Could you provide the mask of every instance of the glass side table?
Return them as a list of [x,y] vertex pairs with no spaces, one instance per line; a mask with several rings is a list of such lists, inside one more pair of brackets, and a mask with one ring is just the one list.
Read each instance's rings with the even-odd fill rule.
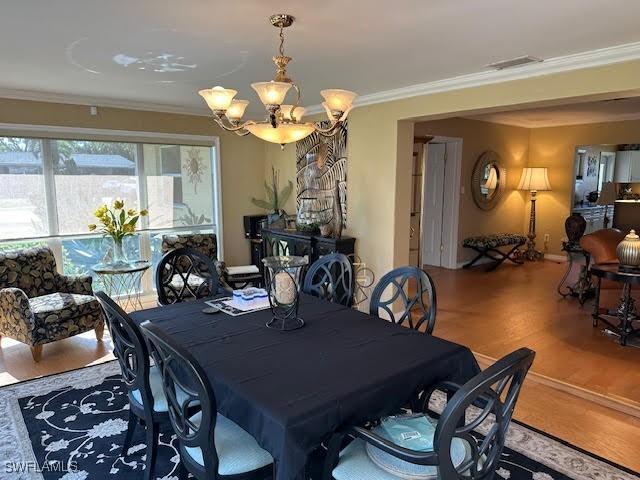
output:
[[[591,269],[592,274],[597,278],[596,295],[592,317],[594,328],[601,322],[606,325],[605,333],[610,333],[619,337],[620,345],[625,346],[630,339],[640,335],[640,318],[636,309],[635,301],[631,294],[633,285],[640,285],[640,270],[630,271],[625,271],[616,264],[609,265],[593,265]],[[600,295],[602,279],[620,283],[622,288],[620,300],[616,309],[600,308]]]
[[[562,251],[566,252],[568,258],[567,269],[558,285],[557,290],[560,295],[564,298],[570,295],[578,298],[580,305],[583,305],[587,299],[594,295],[595,289],[592,283],[589,271],[590,259],[590,254],[581,248],[579,244],[568,242],[562,242]],[[585,262],[580,264],[580,270],[578,278],[574,284],[570,285],[565,284],[573,269],[575,257],[583,257]]]
[[141,301],[141,296],[142,288],[141,281],[144,274],[151,266],[151,262],[147,261],[129,261],[131,262],[109,263],[101,263],[93,266],[92,268],[99,280],[104,286],[105,293],[115,300],[120,306],[125,311],[139,310],[143,308]]

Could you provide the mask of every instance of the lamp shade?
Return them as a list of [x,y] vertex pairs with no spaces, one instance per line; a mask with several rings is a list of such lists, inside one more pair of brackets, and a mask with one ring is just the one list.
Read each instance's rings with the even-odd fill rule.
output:
[[300,140],[308,136],[315,131],[315,127],[309,123],[293,124],[281,124],[274,128],[268,123],[247,124],[246,128],[249,132],[265,141],[282,145]]
[[614,203],[617,199],[617,191],[614,182],[605,182],[602,186],[600,194],[596,203],[598,205],[610,205]]
[[237,90],[226,89],[220,86],[217,86],[210,89],[205,89],[198,92],[204,99],[211,110],[216,111],[226,111],[230,106],[234,96],[237,94]]
[[329,109],[332,111],[344,112],[350,109],[357,95],[355,92],[339,89],[327,89],[320,92],[323,97]]
[[245,100],[232,100],[231,104],[225,113],[226,117],[231,121],[239,121],[243,116],[249,102]]
[[519,190],[534,191],[542,191],[551,190],[546,167],[525,167],[522,172],[519,184],[517,188]]
[[[284,120],[293,121],[300,121],[302,118],[306,109],[303,107],[295,107],[295,109],[293,105],[281,105],[280,110],[282,112]],[[291,114],[293,110],[293,115]]]
[[495,190],[498,184],[498,179],[497,172],[496,168],[492,167],[489,172],[489,174],[484,186],[487,190]]
[[264,105],[281,105],[284,101],[286,94],[293,84],[284,82],[268,81],[270,82],[262,82],[252,83],[251,86],[256,92]]

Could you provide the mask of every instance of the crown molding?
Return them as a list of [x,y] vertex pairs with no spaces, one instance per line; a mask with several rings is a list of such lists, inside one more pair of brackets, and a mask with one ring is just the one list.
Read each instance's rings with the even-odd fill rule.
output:
[[[523,79],[581,69],[590,68],[640,59],[640,41],[591,51],[550,58],[542,62],[509,69],[484,71],[450,78],[383,91],[358,97],[354,103],[355,107],[381,103],[425,95]],[[321,105],[314,105],[307,108],[307,114],[315,114],[325,111]]]
[[[354,107],[387,102],[419,96],[486,85],[575,70],[601,66],[640,59],[640,41],[611,47],[546,59],[542,62],[498,71],[492,70],[473,73],[364,95],[357,98]],[[0,98],[114,108],[200,116],[209,116],[212,114],[206,108],[182,106],[149,102],[77,95],[60,93],[0,88]],[[324,112],[322,105],[313,105],[306,108],[308,116]]]
[[201,116],[210,116],[211,114],[207,108],[191,107],[140,101],[117,99],[50,92],[23,90],[6,88],[0,88],[0,98],[65,104],[134,110]]

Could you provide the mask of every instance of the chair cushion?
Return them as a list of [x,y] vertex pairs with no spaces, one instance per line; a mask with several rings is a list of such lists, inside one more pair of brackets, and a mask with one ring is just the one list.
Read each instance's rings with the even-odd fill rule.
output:
[[89,295],[85,295],[65,293],[53,293],[47,295],[31,298],[29,300],[29,304],[37,323],[44,324],[57,323],[62,322],[68,319],[85,315],[89,315],[100,310],[100,306],[95,297]]
[[463,242],[463,246],[466,247],[483,249],[490,248],[496,248],[502,246],[517,245],[524,244],[528,238],[523,235],[510,233],[499,233],[497,234],[481,235],[465,238]]
[[[154,403],[153,410],[157,412],[168,412],[168,407],[166,397],[163,390],[161,373],[156,366],[150,366],[149,376],[150,388]],[[130,392],[130,397],[140,405],[143,405],[142,396],[140,390],[134,390]]]
[[[397,472],[394,474],[388,470],[382,468],[372,461],[367,452],[366,443],[360,439],[356,439],[340,452],[340,457],[339,464],[332,472],[333,478],[337,480],[395,480],[406,479],[410,480],[421,479],[437,479],[437,467],[433,466],[412,466],[426,469],[418,476],[409,473]],[[466,441],[462,440],[465,449],[467,459],[471,454],[471,449]]]
[[[273,463],[273,458],[266,450],[262,449],[251,435],[235,423],[218,413],[214,433],[214,442],[219,460],[218,469],[218,475],[234,475],[252,471]],[[197,464],[204,465],[202,450],[197,447],[186,447],[185,451]],[[201,411],[190,419],[195,425],[199,425],[201,418]]]
[[[187,276],[187,282],[190,287],[196,288],[203,284],[206,280],[202,277],[198,275],[192,273]],[[171,280],[170,285],[174,288],[179,291],[184,285],[184,279],[182,275],[178,274],[174,274]]]

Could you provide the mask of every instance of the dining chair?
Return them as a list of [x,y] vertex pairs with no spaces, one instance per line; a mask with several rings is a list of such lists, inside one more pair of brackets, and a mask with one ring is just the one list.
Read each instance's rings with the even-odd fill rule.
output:
[[143,423],[146,430],[146,457],[144,479],[151,480],[153,476],[158,445],[160,424],[168,422],[168,411],[166,398],[162,389],[162,381],[158,367],[150,365],[149,352],[141,332],[133,320],[107,295],[103,292],[97,292],[96,296],[104,312],[114,347],[114,354],[120,366],[129,401],[129,415],[127,431],[122,449],[122,455],[127,456],[136,426]]
[[[422,396],[422,415],[411,417],[411,428],[422,432],[431,437],[431,448],[415,450],[397,444],[387,432],[396,428],[402,428],[406,418],[391,416],[388,430],[379,425],[371,430],[358,427],[351,427],[334,435],[330,440],[322,479],[349,480],[399,480],[407,477],[416,480],[436,479],[443,480],[488,480],[493,478],[500,461],[506,436],[522,385],[536,353],[526,348],[522,348],[507,355],[461,386],[451,382],[445,382],[437,385]],[[438,420],[428,408],[431,398],[437,390],[442,392],[435,403],[446,403]],[[351,442],[345,447],[341,447],[347,439]],[[451,395],[447,401],[444,392]]]
[[354,281],[353,268],[351,262],[347,256],[341,253],[336,252],[321,257],[310,266],[305,276],[303,287],[304,292],[334,303],[338,303],[348,307],[352,306],[354,289]]
[[149,344],[152,356],[161,373],[162,385],[167,400],[170,421],[178,441],[181,461],[180,472],[180,479],[187,479],[187,472],[192,474],[198,480],[226,479],[241,480],[260,480],[270,478],[273,472],[273,458],[266,450],[262,449],[251,435],[235,423],[217,412],[217,404],[213,389],[203,370],[188,351],[176,345],[174,341],[156,326],[149,322],[144,322],[140,327]]
[[[435,325],[437,304],[435,286],[431,278],[426,272],[419,268],[411,266],[405,266],[393,270],[384,275],[373,290],[370,301],[370,315],[379,316],[381,308],[394,323],[400,324],[407,323],[413,330],[419,330],[424,323],[426,323],[425,333],[432,334]],[[401,311],[394,314],[394,309],[398,306],[402,306]]]
[[170,251],[164,255],[158,265],[156,272],[156,288],[158,295],[158,304],[165,305],[210,297],[218,293],[220,286],[219,279],[215,265],[209,257],[191,248],[180,248]]

